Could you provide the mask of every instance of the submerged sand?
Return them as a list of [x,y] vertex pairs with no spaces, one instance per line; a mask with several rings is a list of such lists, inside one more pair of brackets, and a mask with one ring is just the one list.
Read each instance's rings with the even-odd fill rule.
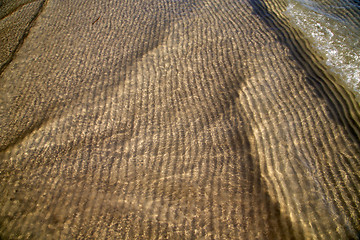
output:
[[360,150],[359,107],[353,96],[335,82],[299,33],[291,28],[282,14],[284,2],[244,0],[180,0],[156,1],[149,0],[103,1],[50,0],[21,3],[2,1],[0,29],[13,29],[0,32],[1,43],[9,49],[0,53],[1,68],[0,87],[0,239],[290,239],[337,239],[358,238],[360,229]]

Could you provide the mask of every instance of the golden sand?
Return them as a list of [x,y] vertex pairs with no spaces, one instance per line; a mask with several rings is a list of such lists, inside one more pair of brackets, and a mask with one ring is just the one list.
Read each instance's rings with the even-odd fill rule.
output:
[[0,26],[15,24],[9,20],[15,13],[24,12],[10,40],[5,30],[0,33],[1,42],[11,46],[6,54],[1,51],[0,102],[0,239],[338,239],[357,238],[360,228],[360,168],[359,107],[353,96],[335,82],[327,72],[300,33],[291,28],[282,12],[285,2],[242,0],[160,0],[111,0],[103,1],[49,0],[30,3],[5,11],[6,1],[0,8],[1,12],[9,11],[0,21]]

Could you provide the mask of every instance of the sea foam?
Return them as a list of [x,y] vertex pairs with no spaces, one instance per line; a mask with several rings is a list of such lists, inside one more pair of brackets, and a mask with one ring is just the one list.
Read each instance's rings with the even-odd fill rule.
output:
[[297,28],[301,30],[312,46],[323,58],[325,64],[333,75],[341,81],[341,83],[353,91],[358,101],[360,100],[360,11],[359,6],[349,1],[332,1],[290,0],[285,15],[289,18],[291,23]]

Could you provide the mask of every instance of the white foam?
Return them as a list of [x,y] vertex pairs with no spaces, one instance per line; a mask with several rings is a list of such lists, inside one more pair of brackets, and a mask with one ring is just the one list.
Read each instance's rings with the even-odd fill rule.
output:
[[319,7],[319,3],[308,0],[289,0],[289,4],[285,13],[293,25],[302,31],[312,45],[324,59],[324,62],[332,73],[340,79],[340,81],[354,92],[358,100],[360,100],[360,41],[360,29],[355,26],[351,21],[347,21],[343,17],[328,13]]

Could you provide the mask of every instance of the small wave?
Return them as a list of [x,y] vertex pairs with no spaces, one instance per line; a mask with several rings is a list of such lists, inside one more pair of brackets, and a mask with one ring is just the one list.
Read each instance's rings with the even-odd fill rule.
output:
[[289,2],[285,15],[290,19],[291,23],[303,32],[305,36],[310,42],[316,51],[324,58],[324,62],[332,73],[346,86],[353,91],[358,101],[360,100],[360,28],[359,9],[351,3],[343,2],[339,3],[339,1],[335,2],[319,2],[308,0],[289,0]]

